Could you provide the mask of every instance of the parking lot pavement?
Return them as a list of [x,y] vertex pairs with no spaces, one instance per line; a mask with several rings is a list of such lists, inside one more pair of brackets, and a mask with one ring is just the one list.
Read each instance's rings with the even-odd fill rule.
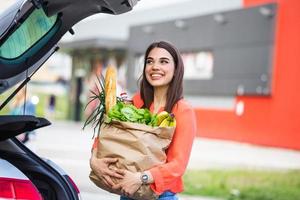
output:
[[[82,123],[66,122],[53,122],[51,126],[37,130],[36,138],[27,145],[42,157],[47,157],[62,167],[74,180],[81,192],[83,200],[92,200],[96,199],[111,200],[119,200],[118,196],[109,193],[101,190],[94,185],[89,179],[89,161],[92,143],[93,129],[82,130]],[[300,169],[300,151],[296,151],[284,149],[264,147],[227,141],[203,138],[197,138],[194,143],[188,168],[190,169],[235,168],[256,168],[279,169]],[[199,197],[195,197],[180,195],[180,200],[212,200],[211,198]]]
[[253,145],[244,143],[204,138],[197,138],[194,143],[190,160],[188,168],[193,169],[203,169],[222,168],[220,169],[229,168],[251,168],[260,169],[277,170],[296,169],[300,169],[300,151],[262,146]]

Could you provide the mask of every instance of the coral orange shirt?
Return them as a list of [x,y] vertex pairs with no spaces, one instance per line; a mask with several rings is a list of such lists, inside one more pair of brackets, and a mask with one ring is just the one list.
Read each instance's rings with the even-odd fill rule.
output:
[[[167,150],[167,163],[154,167],[149,170],[153,176],[154,182],[151,186],[152,190],[158,194],[160,194],[168,190],[173,192],[178,193],[183,191],[183,182],[182,177],[186,169],[189,160],[190,154],[192,147],[193,141],[196,134],[196,123],[195,114],[193,109],[185,100],[181,99],[175,105],[172,110],[172,112],[175,116],[176,120],[176,127],[171,144]],[[133,99],[133,103],[136,107],[141,108],[144,104],[139,94],[136,94]],[[153,112],[153,103],[150,108],[150,111]],[[159,110],[162,111],[163,107]]]
[[[182,177],[186,169],[189,159],[191,151],[194,138],[196,134],[196,123],[195,114],[192,107],[184,100],[182,99],[177,102],[171,112],[175,115],[176,121],[176,128],[170,145],[167,150],[167,163],[154,167],[149,170],[153,177],[154,181],[151,185],[152,190],[156,193],[160,194],[168,190],[175,193],[183,192],[183,182]],[[139,94],[138,94],[133,97],[133,103],[137,108],[141,108],[144,104]],[[98,141],[97,143],[98,138],[96,138],[94,142],[93,148],[97,147]],[[150,108],[150,111],[153,112],[153,103]],[[159,112],[163,110],[162,107]]]

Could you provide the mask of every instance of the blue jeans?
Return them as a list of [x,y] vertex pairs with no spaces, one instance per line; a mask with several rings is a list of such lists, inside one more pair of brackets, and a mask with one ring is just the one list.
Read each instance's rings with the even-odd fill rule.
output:
[[[164,193],[160,195],[158,200],[178,200],[178,198],[175,193],[168,191],[164,192]],[[121,195],[120,200],[134,200],[127,197],[122,196]]]

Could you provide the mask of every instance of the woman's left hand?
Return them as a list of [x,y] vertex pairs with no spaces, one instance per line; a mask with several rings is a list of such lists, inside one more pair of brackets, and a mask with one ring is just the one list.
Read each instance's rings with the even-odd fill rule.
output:
[[130,196],[136,192],[142,184],[141,180],[140,179],[141,173],[139,172],[131,172],[127,170],[124,170],[124,177],[121,182],[113,187],[113,189],[121,189],[122,193],[122,195],[126,196]]

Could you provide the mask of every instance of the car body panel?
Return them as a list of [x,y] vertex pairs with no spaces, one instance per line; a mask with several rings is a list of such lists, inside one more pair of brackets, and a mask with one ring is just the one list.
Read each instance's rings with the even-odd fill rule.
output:
[[24,173],[30,180],[38,189],[42,195],[44,199],[69,200],[79,200],[80,196],[77,190],[68,179],[64,171],[58,170],[51,165],[50,165],[41,158],[39,157],[19,141],[15,138],[11,138],[6,140],[0,141],[0,159],[5,160],[10,163]]
[[42,118],[29,115],[8,115],[4,116],[0,116],[0,141],[19,135],[19,134],[35,130],[36,129],[47,126],[51,124],[47,119]]
[[[69,31],[72,33],[72,26],[83,19],[91,15],[98,13],[103,13],[115,15],[123,13],[131,10],[138,0],[16,0],[14,4],[4,12],[0,14],[0,94],[1,94],[18,83],[24,81],[18,87],[0,106],[0,111],[8,103],[21,88],[27,84],[35,73],[52,54],[59,49],[57,44],[64,34]],[[11,116],[0,116],[0,177],[5,176],[9,179],[17,178],[26,180],[33,184],[39,191],[42,195],[44,200],[80,200],[80,193],[77,187],[69,176],[58,166],[50,160],[40,158],[23,144],[15,138],[16,135],[39,128],[50,125],[49,121],[43,118],[23,115],[19,116]],[[36,33],[35,38],[31,37],[32,31],[41,30],[41,33]],[[45,26],[42,22],[47,22]]]
[[0,177],[5,178],[10,178],[22,180],[29,180],[22,172],[10,163],[7,161],[0,158]]
[[3,12],[0,16],[0,40],[4,34],[11,25],[12,25],[17,13],[18,13],[19,9],[23,3],[23,1],[18,0],[10,7]]

